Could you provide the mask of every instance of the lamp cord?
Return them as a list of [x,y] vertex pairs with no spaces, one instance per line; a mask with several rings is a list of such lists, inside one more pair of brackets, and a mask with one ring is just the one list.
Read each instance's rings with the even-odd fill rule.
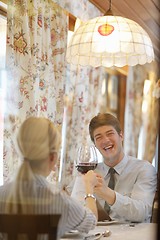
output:
[[109,7],[108,11],[111,11],[111,4],[112,6],[111,0],[109,0]]
[[108,9],[104,15],[105,16],[109,15],[113,16],[112,9],[111,11],[112,5],[112,4],[111,0],[109,0],[109,8]]

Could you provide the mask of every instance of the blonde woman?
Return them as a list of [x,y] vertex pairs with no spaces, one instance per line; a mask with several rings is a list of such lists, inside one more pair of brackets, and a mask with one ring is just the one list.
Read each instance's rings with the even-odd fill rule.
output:
[[51,184],[47,182],[46,178],[55,167],[59,153],[60,141],[59,134],[56,127],[48,119],[35,117],[31,117],[24,121],[20,128],[17,139],[19,149],[23,157],[23,161],[14,180],[0,187],[0,213],[34,213],[36,214],[41,213],[45,214],[46,213],[61,214],[58,230],[58,239],[66,232],[70,230],[76,229],[81,232],[87,232],[95,227],[97,220],[97,211],[95,199],[93,195],[93,189],[98,183],[98,175],[91,171],[83,176],[86,192],[86,207],[84,207],[75,200],[70,197],[63,192],[57,192],[57,189],[51,188]]

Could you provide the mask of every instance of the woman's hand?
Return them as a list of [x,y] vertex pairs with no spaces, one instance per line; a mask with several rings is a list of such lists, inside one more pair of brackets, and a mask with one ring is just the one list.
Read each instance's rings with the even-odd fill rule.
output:
[[82,180],[83,178],[86,194],[87,197],[85,197],[85,206],[89,208],[95,215],[98,221],[98,212],[96,203],[94,195],[93,196],[94,191],[94,187],[99,185],[99,177],[97,173],[96,173],[92,170],[91,170],[86,173],[87,174],[82,174]]

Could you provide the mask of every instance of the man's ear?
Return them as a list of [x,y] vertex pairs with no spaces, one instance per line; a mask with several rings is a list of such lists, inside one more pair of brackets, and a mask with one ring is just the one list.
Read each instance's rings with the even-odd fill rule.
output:
[[119,135],[122,139],[122,142],[124,140],[124,136],[122,130],[119,134]]

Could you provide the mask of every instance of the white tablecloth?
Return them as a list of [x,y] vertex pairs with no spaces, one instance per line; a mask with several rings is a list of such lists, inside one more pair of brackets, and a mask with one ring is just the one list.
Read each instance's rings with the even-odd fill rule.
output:
[[[133,225],[134,224],[131,225],[127,223],[114,223],[114,224],[103,226],[97,226],[94,230],[90,231],[88,235],[93,234],[100,232],[101,233],[105,231],[105,230],[109,230],[111,231],[111,235],[108,237],[102,237],[101,240],[103,239],[114,240],[156,240],[157,226],[155,223],[141,223]],[[84,236],[80,235],[75,233],[76,234],[71,234],[65,238],[61,238],[66,240],[73,239],[84,239]]]

